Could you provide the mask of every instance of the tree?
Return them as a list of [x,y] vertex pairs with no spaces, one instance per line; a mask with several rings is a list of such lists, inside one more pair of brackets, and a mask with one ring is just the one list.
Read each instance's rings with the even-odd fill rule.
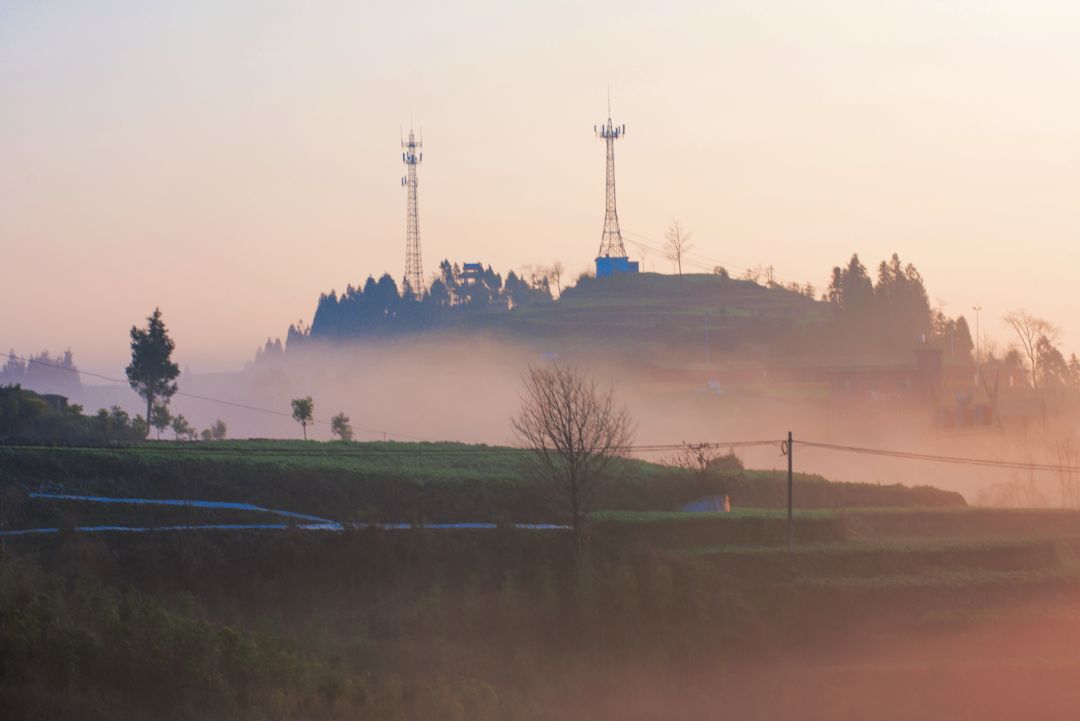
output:
[[291,402],[293,419],[300,423],[302,427],[305,441],[307,440],[306,431],[306,427],[313,422],[313,399],[309,396],[304,398],[293,399]]
[[555,504],[570,516],[577,550],[581,548],[583,518],[594,508],[600,491],[615,473],[619,455],[632,440],[633,432],[631,420],[625,407],[616,405],[612,388],[601,389],[595,380],[574,368],[554,365],[540,367],[530,366],[523,380],[524,386],[519,415],[512,420],[516,441],[531,452],[527,456],[530,471]]
[[175,434],[176,440],[180,440],[184,437],[188,437],[192,429],[186,418],[182,414],[173,415],[171,422],[171,427]]
[[172,422],[172,417],[167,405],[163,404],[155,404],[150,415],[150,425],[157,430],[157,437],[160,441],[161,433],[168,428]]
[[147,418],[151,417],[156,398],[166,402],[177,390],[177,385],[174,381],[180,372],[178,364],[172,362],[171,355],[175,347],[175,342],[169,337],[166,326],[162,320],[160,309],[155,308],[153,314],[147,318],[148,324],[144,330],[133,326],[130,331],[132,359],[125,371],[130,385],[147,401]]
[[672,223],[665,234],[666,245],[665,246],[665,256],[676,266],[679,276],[682,277],[682,262],[684,255],[690,251],[693,247],[691,241],[691,234],[685,231],[677,219],[673,219]]
[[227,433],[227,427],[224,421],[218,418],[211,426],[209,430],[210,430],[211,439],[216,441],[225,440]]
[[562,278],[565,273],[565,267],[563,263],[557,260],[548,268],[548,274],[551,283],[555,288],[560,297],[562,292]]
[[331,418],[331,428],[332,434],[336,435],[343,441],[351,441],[353,438],[353,430],[350,424],[350,419],[343,411]]
[[1061,329],[1044,319],[1031,315],[1022,309],[1006,313],[1003,319],[1015,332],[1019,341],[1022,351],[1028,362],[1032,386],[1038,389],[1041,379],[1040,357],[1039,348],[1040,342],[1044,337],[1048,346],[1056,346],[1061,334]]

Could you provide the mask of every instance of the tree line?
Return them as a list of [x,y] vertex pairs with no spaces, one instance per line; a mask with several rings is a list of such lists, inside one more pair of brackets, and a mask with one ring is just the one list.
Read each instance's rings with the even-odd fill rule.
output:
[[82,388],[77,367],[74,363],[72,349],[53,355],[47,350],[21,358],[12,347],[0,369],[0,386],[20,385],[32,388],[43,393],[53,393],[76,399],[80,396]]
[[[321,295],[309,330],[299,324],[291,326],[287,337],[290,343],[309,337],[327,339],[387,334],[435,328],[451,323],[455,317],[478,312],[506,312],[519,307],[553,302],[553,287],[557,293],[562,282],[563,266],[558,262],[547,268],[527,269],[520,274],[512,270],[504,277],[488,266],[476,271],[466,271],[458,264],[443,260],[429,287],[418,291],[406,283],[400,288],[392,276],[385,272],[378,280],[370,275],[362,287],[348,286],[340,296],[334,291]],[[282,346],[269,341],[259,354],[279,352]]]

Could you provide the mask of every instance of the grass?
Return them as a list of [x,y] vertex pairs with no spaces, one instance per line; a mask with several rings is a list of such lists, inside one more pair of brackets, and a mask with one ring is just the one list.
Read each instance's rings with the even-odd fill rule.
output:
[[[593,512],[589,517],[592,521],[603,523],[654,523],[667,522],[686,523],[719,522],[740,519],[784,520],[787,516],[786,509],[752,508],[736,508],[729,512],[711,512],[689,513],[678,511],[626,511],[610,510]],[[794,512],[795,519],[829,519],[837,517],[838,511],[831,509],[801,509]]]
[[[681,549],[680,554],[690,556],[701,557],[719,554],[730,554],[750,556],[826,556],[838,554],[865,554],[892,553],[897,554],[934,552],[941,553],[964,551],[988,551],[1035,547],[1066,540],[1055,536],[1033,537],[1028,538],[996,537],[954,539],[950,538],[928,538],[882,539],[800,544],[790,551],[786,547],[764,546],[750,546],[730,544]],[[1080,533],[1075,538],[1069,540],[1080,543]]]
[[[331,442],[264,440],[228,440],[215,442],[154,441],[117,447],[6,447],[0,446],[0,459],[16,454],[78,461],[82,458],[110,461],[134,462],[150,465],[196,462],[220,463],[237,466],[268,466],[282,469],[347,471],[351,473],[405,477],[417,482],[454,482],[483,481],[501,483],[516,483],[522,480],[522,450],[506,447],[446,442]],[[645,461],[631,460],[634,477],[647,477],[670,471],[660,466]]]
[[802,578],[792,581],[792,585],[809,588],[888,590],[913,589],[917,588],[928,589],[935,588],[970,589],[978,587],[997,587],[1018,589],[1023,586],[1064,583],[1072,585],[1080,581],[1080,568],[1070,566],[1025,570],[997,570],[962,568],[948,569],[931,569],[924,573],[867,577],[832,577]]

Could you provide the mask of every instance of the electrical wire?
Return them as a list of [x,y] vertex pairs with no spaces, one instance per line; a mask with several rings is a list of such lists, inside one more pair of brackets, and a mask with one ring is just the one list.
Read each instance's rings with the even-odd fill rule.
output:
[[[186,392],[178,390],[174,395],[195,400],[214,403],[230,407],[288,418],[292,418],[291,413],[203,395]],[[29,364],[34,364],[74,373],[127,386],[129,381],[101,374],[42,361],[28,357],[20,357],[13,353],[0,352],[0,356],[14,359]],[[383,435],[420,441],[428,441],[432,439],[408,434],[393,432],[383,429],[378,430],[354,425],[352,429],[375,435]],[[329,421],[313,417],[312,423],[329,425]]]
[[857,454],[960,465],[1001,468],[1017,470],[1041,471],[1063,473],[1080,473],[1080,466],[1035,463],[1015,461],[1005,461],[967,457],[961,457],[861,447],[794,439],[795,447],[809,447]]
[[[727,264],[691,250],[683,253],[683,263],[688,265],[711,272],[717,267],[723,267],[731,270],[747,272],[754,269]],[[649,237],[632,231],[622,230],[628,241],[633,245],[664,255],[668,251],[659,245],[659,241]],[[781,279],[774,276],[773,281],[785,287],[803,285],[793,281]]]

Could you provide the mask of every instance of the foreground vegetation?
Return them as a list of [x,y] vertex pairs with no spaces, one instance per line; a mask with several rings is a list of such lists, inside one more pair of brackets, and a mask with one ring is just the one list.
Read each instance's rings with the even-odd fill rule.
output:
[[[775,473],[732,470],[699,473],[635,461],[628,486],[610,495],[609,510],[592,514],[585,550],[578,552],[568,531],[517,530],[500,520],[540,516],[512,450],[443,444],[327,444],[255,441],[196,444],[148,443],[106,448],[0,447],[0,486],[5,528],[57,521],[59,534],[5,538],[0,556],[0,714],[5,718],[94,719],[491,719],[700,718],[709,704],[690,691],[707,687],[738,717],[866,718],[845,684],[863,678],[872,660],[860,650],[841,670],[780,696],[759,684],[783,671],[778,659],[806,658],[811,669],[849,642],[861,649],[878,635],[917,642],[993,620],[1024,618],[1032,602],[1080,604],[1080,512],[1004,511],[963,507],[941,491],[829,483],[821,478],[799,477],[797,489],[820,504],[795,513],[795,552],[786,550],[786,512],[770,501],[786,479]],[[253,511],[95,505],[34,498],[26,492],[43,487],[72,493],[243,501],[332,517],[454,517],[501,521],[494,530],[381,529],[114,533],[80,533],[72,527],[95,520],[119,523],[259,522]],[[737,494],[760,486],[765,508],[736,503],[733,513],[679,513],[682,503],[723,490]],[[819,697],[836,683],[853,712],[846,717]],[[1061,658],[1033,658],[1054,673]],[[872,507],[900,499],[910,505]]]
[[[962,538],[836,540],[799,546],[793,555],[775,545],[694,546],[690,536],[656,549],[650,521],[608,519],[621,533],[595,533],[587,555],[576,560],[569,534],[519,531],[388,531],[117,535],[62,534],[54,537],[9,539],[0,564],[0,703],[8,718],[101,719],[304,718],[493,719],[596,718],[597,706],[631,678],[646,676],[657,689],[676,688],[680,679],[708,672],[723,678],[781,654],[803,653],[859,634],[866,626],[908,634],[930,633],[946,622],[961,629],[983,614],[1020,602],[1080,593],[1080,571],[1071,559],[1080,531],[1070,539],[1037,537],[1039,514],[1026,515],[1029,538],[1006,535]],[[800,520],[826,521],[834,514],[821,513]]]
[[[448,443],[322,443],[295,441],[223,441],[206,443],[150,442],[100,447],[0,446],[0,486],[14,490],[8,501],[8,523],[42,521],[44,506],[24,503],[26,490],[47,490],[121,497],[180,498],[253,503],[343,521],[435,522],[468,521],[563,522],[563,511],[527,479],[521,451],[509,448]],[[734,469],[704,473],[638,460],[624,461],[624,480],[603,492],[603,507],[625,511],[676,511],[703,497],[729,494],[736,508],[779,508],[786,505],[786,476],[781,472]],[[869,506],[961,506],[963,497],[928,487],[882,486],[874,484],[831,483],[818,476],[797,474],[795,482],[800,509]]]

